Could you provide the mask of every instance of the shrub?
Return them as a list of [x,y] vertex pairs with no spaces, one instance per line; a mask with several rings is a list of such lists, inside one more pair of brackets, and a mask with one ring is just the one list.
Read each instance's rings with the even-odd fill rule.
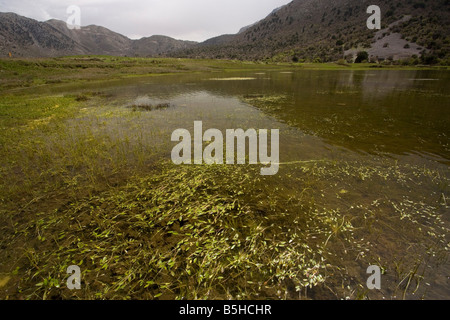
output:
[[438,63],[438,59],[435,55],[431,54],[424,54],[421,58],[422,63],[424,64],[431,65],[436,64]]
[[369,56],[367,52],[365,51],[360,51],[359,53],[358,51],[357,57],[355,61],[355,63],[361,63],[365,61],[368,61]]
[[347,62],[343,59],[339,59],[336,63],[339,65],[346,66],[348,66]]

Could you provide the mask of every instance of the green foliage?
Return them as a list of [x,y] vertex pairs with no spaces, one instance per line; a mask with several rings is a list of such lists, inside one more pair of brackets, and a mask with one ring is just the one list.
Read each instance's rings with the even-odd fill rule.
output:
[[438,63],[439,61],[437,56],[433,54],[423,54],[421,57],[421,62],[424,64],[429,65],[433,65]]
[[357,57],[356,58],[355,63],[359,63],[366,62],[368,61],[369,57],[368,53],[365,51],[361,51],[357,53]]
[[346,67],[350,66],[344,59],[340,59],[335,63],[342,66],[348,66]]

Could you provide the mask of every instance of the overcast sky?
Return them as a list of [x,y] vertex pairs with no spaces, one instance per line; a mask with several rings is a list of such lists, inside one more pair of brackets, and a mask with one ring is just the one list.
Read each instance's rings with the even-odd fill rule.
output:
[[103,26],[134,39],[155,35],[166,35],[178,39],[185,40],[202,41],[222,34],[237,33],[241,27],[246,26],[264,18],[274,9],[292,1],[290,0],[124,0],[0,0],[0,12],[12,12],[41,21],[45,21],[53,18],[65,21],[70,17],[66,12],[69,6],[76,5],[81,8],[81,26],[93,24]]

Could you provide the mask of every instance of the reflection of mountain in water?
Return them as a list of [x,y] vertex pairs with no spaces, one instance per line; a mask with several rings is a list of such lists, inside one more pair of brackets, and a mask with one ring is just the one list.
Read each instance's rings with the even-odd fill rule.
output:
[[[126,97],[130,99],[147,95],[163,100],[184,98],[188,102],[190,94],[201,91],[209,92],[214,96],[237,97],[284,122],[303,131],[325,139],[328,143],[354,150],[371,153],[406,154],[416,153],[442,161],[450,161],[450,148],[448,134],[450,127],[448,116],[449,96],[446,92],[450,80],[447,73],[436,71],[308,71],[292,73],[266,72],[266,74],[242,73],[215,74],[213,78],[253,77],[258,79],[246,81],[209,81],[211,74],[184,75],[143,79],[118,83],[109,89],[118,100]],[[427,79],[439,79],[434,81],[424,81]]]
[[396,72],[388,71],[380,71],[366,72],[351,71],[347,72],[341,72],[339,75],[339,83],[336,89],[339,90],[351,90],[359,87],[363,95],[363,99],[369,102],[375,99],[379,99],[384,98],[394,91],[401,91],[409,89],[413,87],[414,83],[413,81],[409,81],[408,79],[416,79],[417,71]]
[[[406,154],[416,153],[443,161],[450,159],[450,149],[448,136],[449,124],[445,116],[449,99],[446,90],[449,80],[445,73],[422,71],[343,71],[334,72],[305,71],[291,74],[271,74],[269,81],[265,75],[262,80],[219,84],[208,82],[201,84],[209,90],[229,94],[275,96],[283,97],[275,103],[266,102],[264,98],[247,100],[247,102],[265,111],[289,124],[309,133],[315,134],[333,144],[343,146],[349,149],[372,153]],[[432,78],[435,81],[424,81]]]

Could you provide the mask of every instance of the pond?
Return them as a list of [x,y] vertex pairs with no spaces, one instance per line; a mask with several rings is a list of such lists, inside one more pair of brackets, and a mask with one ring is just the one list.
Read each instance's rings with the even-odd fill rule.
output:
[[[243,192],[242,203],[249,206],[254,214],[231,228],[247,228],[248,224],[255,224],[255,230],[264,230],[264,236],[245,247],[248,260],[258,255],[256,243],[270,247],[267,252],[274,264],[265,271],[263,259],[238,274],[237,286],[257,286],[241,298],[285,298],[340,299],[351,298],[394,299],[449,299],[450,265],[448,258],[449,242],[450,116],[450,73],[443,71],[413,71],[375,70],[371,71],[335,70],[331,71],[309,70],[296,71],[263,70],[255,71],[203,73],[157,76],[99,83],[59,87],[57,94],[100,92],[102,97],[90,100],[75,118],[66,121],[65,136],[58,139],[74,142],[87,133],[116,147],[107,148],[111,159],[122,159],[126,166],[147,165],[159,161],[170,162],[172,149],[176,143],[171,142],[172,131],[182,128],[194,133],[194,121],[202,121],[204,128],[214,128],[224,132],[228,129],[280,130],[279,152],[280,168],[277,175],[241,182],[234,175],[232,180],[219,176],[207,183],[230,184]],[[370,265],[378,265],[383,272],[381,290],[369,290],[366,285],[367,270]],[[232,293],[217,288],[194,297],[222,298],[237,297]],[[223,165],[229,170],[252,172],[252,167]],[[222,254],[224,258],[236,250],[228,238],[223,239],[229,250]],[[189,178],[194,180],[202,175],[201,167]],[[246,196],[247,189],[258,190],[257,196]],[[173,234],[183,231],[183,225],[177,229],[168,229]],[[225,281],[222,276],[211,276],[215,282]],[[222,274],[235,274],[222,266]],[[178,294],[162,296],[162,298],[179,298]],[[38,93],[50,93],[49,89],[39,88]],[[275,278],[279,280],[277,286],[269,286]],[[305,289],[310,282],[314,288]],[[293,270],[302,265],[298,272]]]

